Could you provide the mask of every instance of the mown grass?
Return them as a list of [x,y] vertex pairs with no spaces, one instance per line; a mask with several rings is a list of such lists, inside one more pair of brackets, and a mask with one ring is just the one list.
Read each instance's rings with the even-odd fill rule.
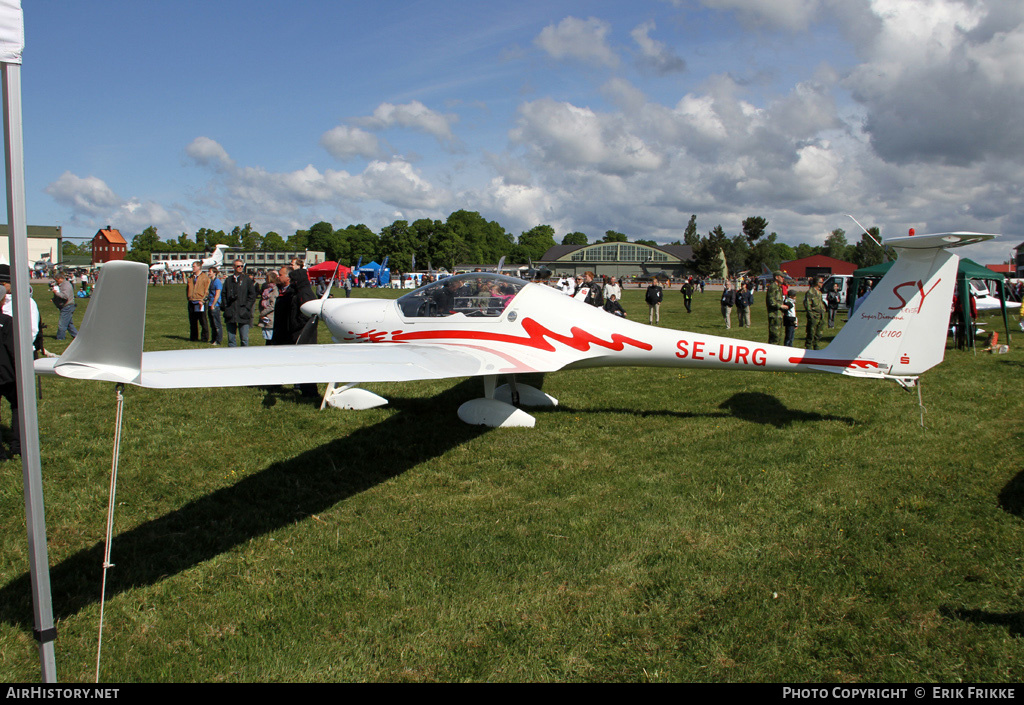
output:
[[[481,394],[475,379],[370,386],[392,402],[369,412],[318,411],[290,394],[268,394],[258,389],[128,390],[101,676],[109,681],[1020,681],[1024,673],[1024,468],[1021,427],[1024,356],[1017,347],[1005,356],[947,351],[946,361],[924,377],[925,429],[920,428],[917,398],[890,384],[825,375],[649,369],[576,370],[533,380],[561,401],[557,409],[537,412],[535,429],[487,430],[465,426],[454,415],[459,404]],[[39,411],[60,680],[92,680],[114,407],[113,386],[45,378]],[[39,672],[31,622],[20,465],[0,465],[0,680],[36,680]],[[715,292],[696,296],[694,313],[687,316],[677,293],[668,291],[661,318],[665,326],[767,340],[761,298],[754,310],[754,329],[723,331]],[[189,347],[182,287],[150,289],[147,349]],[[643,320],[642,290],[625,294],[626,310]],[[56,312],[38,293],[53,349]]]

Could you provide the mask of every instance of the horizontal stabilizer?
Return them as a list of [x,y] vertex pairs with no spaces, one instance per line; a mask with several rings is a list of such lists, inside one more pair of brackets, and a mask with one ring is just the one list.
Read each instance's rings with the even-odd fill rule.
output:
[[961,231],[956,232],[902,236],[889,238],[884,241],[884,245],[899,248],[916,249],[948,248],[965,246],[996,238],[998,235]]

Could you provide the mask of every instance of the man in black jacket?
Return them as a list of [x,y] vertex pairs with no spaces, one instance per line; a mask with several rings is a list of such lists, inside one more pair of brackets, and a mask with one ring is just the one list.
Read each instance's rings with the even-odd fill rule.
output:
[[731,329],[731,313],[736,301],[736,293],[733,287],[733,283],[727,280],[725,283],[721,301],[721,310],[726,329]]
[[694,288],[691,277],[683,285],[680,290],[684,298],[684,303],[687,313],[691,313],[692,299]]
[[[315,344],[317,339],[315,322],[307,334],[308,339],[301,339],[303,332],[310,317],[301,312],[301,305],[316,298],[308,281],[306,270],[301,268],[292,270],[288,267],[282,267],[279,273],[279,294],[275,305],[274,322],[274,333],[270,343],[274,345],[305,344]],[[319,399],[318,387],[316,383],[305,383],[296,385],[305,399]]]
[[657,278],[654,278],[645,293],[645,300],[649,307],[649,324],[660,324],[660,306],[663,296],[663,290]]
[[740,287],[736,294],[736,304],[740,319],[740,327],[751,327],[750,309],[753,303],[753,297],[748,283]]
[[[11,436],[10,451],[11,455],[21,455],[19,417],[19,405],[17,391],[16,359],[14,322],[11,316],[0,313],[0,396],[7,399],[11,407]],[[8,265],[0,265],[0,292],[5,297],[10,295],[10,269]],[[0,444],[0,460],[5,460],[10,457]]]
[[238,333],[242,346],[249,346],[248,337],[249,329],[252,323],[253,311],[257,298],[255,287],[252,281],[244,272],[244,263],[240,260],[235,260],[232,274],[228,276],[224,282],[222,294],[222,306],[225,324],[228,332],[228,347],[237,347],[236,333]]

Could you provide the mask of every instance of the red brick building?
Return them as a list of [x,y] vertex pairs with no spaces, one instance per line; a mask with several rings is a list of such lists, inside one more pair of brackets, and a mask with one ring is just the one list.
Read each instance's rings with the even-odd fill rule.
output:
[[837,274],[852,274],[857,269],[856,265],[834,258],[823,255],[815,255],[782,263],[781,269],[791,276],[798,279],[813,276],[829,276]]
[[94,237],[92,243],[92,265],[115,260],[124,260],[127,249],[127,243],[118,230],[112,228],[108,225],[106,229],[100,229]]

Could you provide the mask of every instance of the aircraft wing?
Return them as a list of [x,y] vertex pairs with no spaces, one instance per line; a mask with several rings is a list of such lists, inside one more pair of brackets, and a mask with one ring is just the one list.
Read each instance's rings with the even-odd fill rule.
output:
[[463,343],[390,342],[317,345],[292,345],[143,352],[148,266],[128,261],[114,261],[105,268],[81,325],[81,332],[60,357],[36,360],[35,367],[37,374],[122,383],[155,388],[179,388],[249,386],[327,382],[383,382],[553,371],[567,365],[572,359],[547,356],[528,349],[514,353],[494,349],[474,341]]
[[122,381],[150,388],[196,388],[333,382],[393,382],[540,371],[533,365],[525,366],[481,348],[442,344],[379,343],[375,344],[347,344],[270,346],[148,352],[141,356],[141,372],[129,378],[118,378],[100,365],[61,358],[36,360],[35,370],[39,374],[54,374],[71,378]]

